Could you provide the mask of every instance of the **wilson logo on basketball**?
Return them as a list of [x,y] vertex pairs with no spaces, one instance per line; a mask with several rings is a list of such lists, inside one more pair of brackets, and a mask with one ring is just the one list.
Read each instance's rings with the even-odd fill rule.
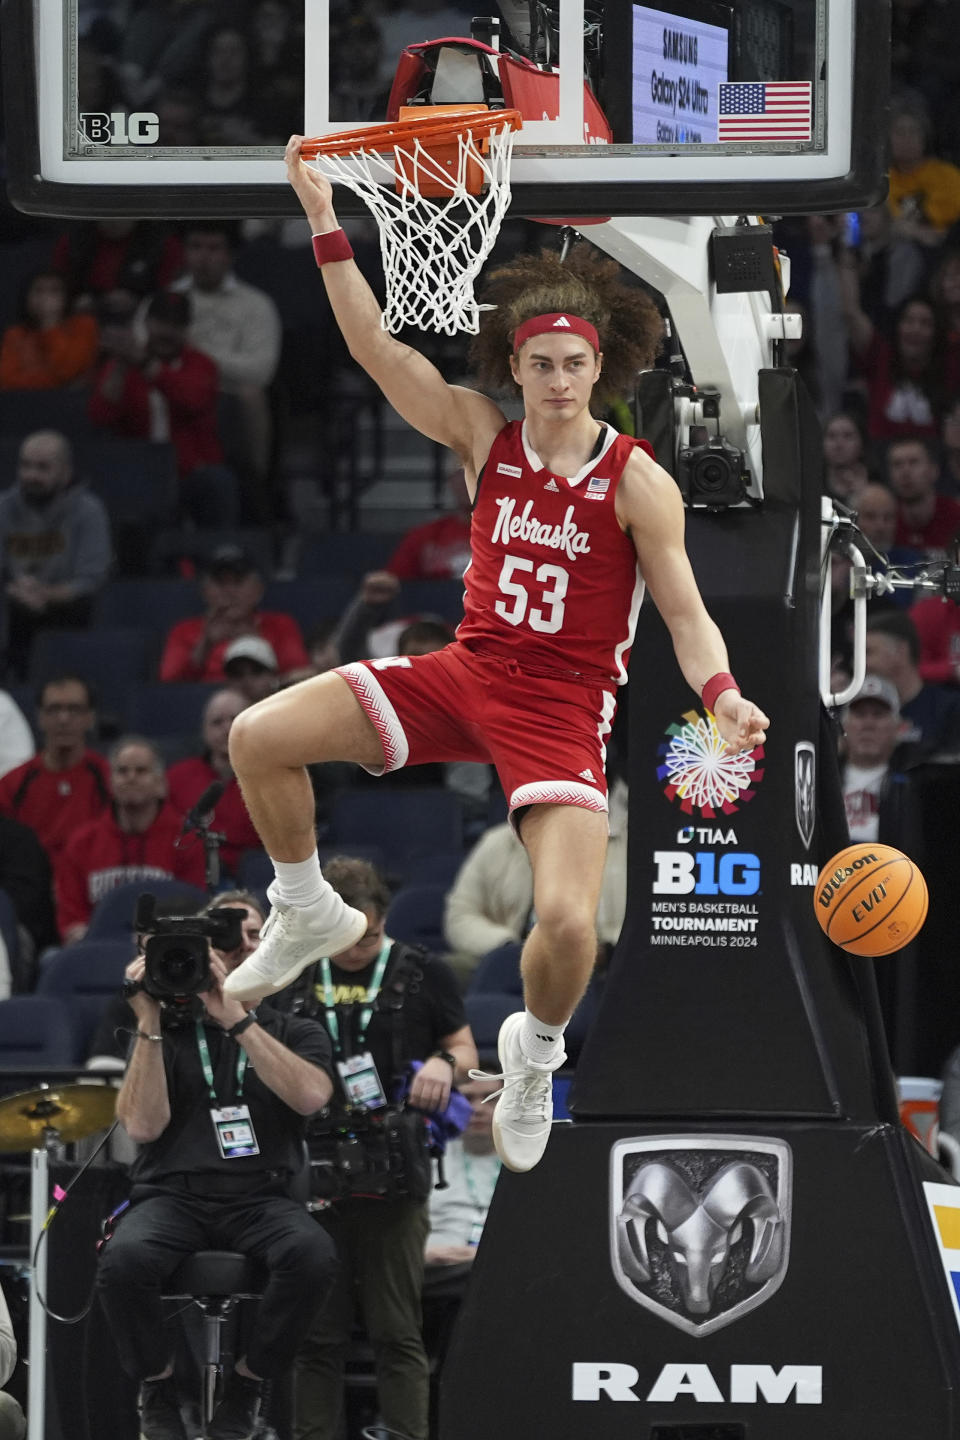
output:
[[854,955],[877,957],[890,954],[908,944],[919,932],[926,918],[928,899],[924,877],[909,857],[893,847],[866,842],[849,846],[831,859],[817,877],[814,910],[821,928],[831,941]]

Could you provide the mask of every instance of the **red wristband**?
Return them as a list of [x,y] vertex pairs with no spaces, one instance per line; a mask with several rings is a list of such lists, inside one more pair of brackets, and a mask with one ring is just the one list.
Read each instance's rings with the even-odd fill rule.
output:
[[740,694],[740,688],[730,672],[719,672],[707,680],[703,687],[702,694],[702,700],[706,709],[712,713],[717,699],[722,692],[731,689],[736,690]]
[[354,253],[347,236],[342,227],[334,231],[312,235],[312,245],[317,266],[322,267],[325,263],[352,259]]

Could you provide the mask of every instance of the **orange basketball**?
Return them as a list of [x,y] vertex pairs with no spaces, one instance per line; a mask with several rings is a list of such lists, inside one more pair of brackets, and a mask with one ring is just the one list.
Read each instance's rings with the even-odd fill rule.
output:
[[832,941],[852,954],[874,957],[884,956],[905,947],[918,933],[927,916],[928,894],[923,875],[914,863],[899,850],[882,844],[856,843],[837,853],[823,868],[818,876],[814,898],[814,909],[821,928]]

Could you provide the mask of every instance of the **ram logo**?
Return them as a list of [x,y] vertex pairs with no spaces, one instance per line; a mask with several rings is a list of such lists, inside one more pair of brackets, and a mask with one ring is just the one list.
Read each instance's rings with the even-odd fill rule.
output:
[[792,1158],[788,1144],[779,1140],[740,1136],[664,1136],[616,1142],[611,1153],[611,1256],[615,1279],[629,1297],[688,1334],[705,1336],[730,1324],[771,1297],[783,1281],[788,1265],[792,1200]]
[[805,849],[809,851],[813,838],[816,819],[816,753],[814,745],[807,741],[800,741],[795,744],[795,816],[797,829]]

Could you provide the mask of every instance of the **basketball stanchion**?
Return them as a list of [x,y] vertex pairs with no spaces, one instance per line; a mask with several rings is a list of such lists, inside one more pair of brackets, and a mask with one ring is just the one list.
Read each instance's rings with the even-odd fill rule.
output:
[[386,290],[382,327],[394,333],[407,325],[452,335],[478,332],[480,307],[474,298],[474,283],[494,243],[510,203],[510,169],[514,132],[522,127],[520,112],[459,105],[410,109],[402,120],[333,133],[305,141],[300,154],[334,183],[345,185],[363,200],[377,220]]

